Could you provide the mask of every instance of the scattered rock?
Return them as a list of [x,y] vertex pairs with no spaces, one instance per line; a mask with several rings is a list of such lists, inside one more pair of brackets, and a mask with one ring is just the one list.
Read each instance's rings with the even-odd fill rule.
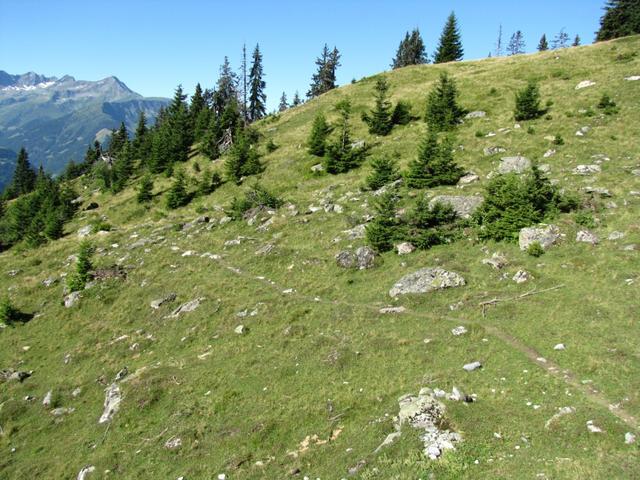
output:
[[433,268],[423,268],[413,273],[404,276],[390,289],[389,294],[392,298],[401,295],[419,293],[427,293],[436,290],[453,287],[464,286],[466,283],[464,278],[457,273],[447,271],[439,267]]
[[55,277],[48,277],[42,281],[42,283],[45,287],[49,287],[53,285],[58,282],[58,279]]
[[578,136],[584,136],[590,131],[590,127],[588,126],[583,126],[577,131],[575,135]]
[[610,192],[607,188],[602,187],[598,187],[588,186],[583,188],[583,190],[587,193],[600,195],[601,197],[605,197],[607,198],[612,196]]
[[99,424],[102,424],[111,421],[113,417],[117,412],[119,410],[122,397],[121,396],[121,392],[119,387],[116,383],[112,383],[110,386],[105,389],[104,411],[99,420]]
[[537,242],[546,250],[557,242],[561,237],[559,229],[556,225],[551,224],[546,226],[536,227],[527,227],[520,230],[519,235],[519,246],[521,250],[526,250],[532,243]]
[[459,326],[452,329],[451,332],[454,336],[460,336],[467,333],[467,330],[465,326]]
[[176,308],[167,318],[178,318],[181,314],[191,312],[198,308],[200,306],[201,302],[205,300],[204,296],[185,303]]
[[85,209],[87,211],[95,210],[95,209],[99,208],[99,204],[95,202],[90,202]]
[[8,382],[9,381],[15,381],[22,382],[31,376],[33,372],[32,371],[26,372],[28,371],[15,371],[12,369],[7,369],[0,371],[0,381]]
[[59,407],[52,410],[51,409],[51,414],[54,416],[64,416],[62,415],[73,413],[76,409],[72,407]]
[[563,416],[570,414],[575,413],[575,408],[571,407],[561,407],[557,413],[556,413],[550,418],[545,422],[545,429],[549,429],[552,424],[556,421]]
[[459,185],[466,185],[479,181],[480,177],[476,174],[472,172],[469,172],[459,179],[458,184]]
[[495,252],[491,258],[483,259],[481,264],[489,265],[495,269],[498,270],[508,265],[508,260],[501,253]]
[[625,444],[629,444],[628,445],[635,443],[636,439],[636,435],[630,432],[626,432],[625,435]]
[[182,441],[180,437],[172,437],[165,442],[164,446],[166,449],[173,450],[180,448],[182,445]]
[[574,168],[573,173],[576,175],[589,175],[596,174],[601,172],[601,168],[600,165],[594,164],[590,165],[578,165]]
[[49,390],[43,399],[42,404],[43,406],[48,408],[49,407],[52,405],[52,392],[53,391]]
[[384,314],[400,314],[405,312],[406,308],[402,306],[398,306],[400,307],[384,307],[379,310],[379,313]]
[[375,449],[374,453],[377,453],[385,447],[392,444],[396,440],[401,437],[401,431],[397,431],[392,433],[388,434],[384,441]]
[[482,368],[482,364],[478,361],[475,361],[464,365],[463,368],[465,370],[469,372],[477,370]]
[[396,248],[398,255],[404,255],[409,254],[415,251],[415,246],[412,244],[408,242],[403,242],[396,245]]
[[346,234],[348,240],[352,240],[361,239],[365,238],[366,232],[366,224],[360,224],[348,230],[344,230],[342,233]]
[[635,75],[633,76],[625,77],[625,80],[628,81],[639,81],[640,79],[640,75]]
[[154,309],[158,309],[163,305],[167,303],[173,302],[177,297],[176,293],[171,292],[173,293],[169,293],[163,297],[152,301],[150,303],[150,307]]
[[498,173],[503,174],[514,172],[519,174],[527,171],[531,168],[531,164],[530,160],[525,157],[521,156],[516,156],[512,157],[503,157],[498,168]]
[[529,281],[532,277],[527,271],[523,270],[518,270],[511,279],[518,284],[523,283]]
[[239,335],[243,335],[247,333],[247,329],[245,326],[241,324],[242,325],[238,325],[234,330],[235,333]]
[[86,480],[89,474],[94,472],[96,467],[92,466],[84,466],[80,471],[77,476],[77,480]]
[[81,296],[80,292],[76,291],[74,291],[67,295],[64,299],[64,305],[67,309],[72,307],[80,300]]
[[581,230],[577,232],[576,237],[576,242],[580,242],[589,243],[592,245],[595,245],[599,243],[599,239],[598,239],[597,235],[587,230]]
[[548,158],[556,154],[556,150],[554,149],[549,149],[543,154],[543,158]]
[[566,349],[565,345],[563,343],[559,343],[554,346],[554,350],[557,351],[562,351]]
[[491,146],[493,147],[488,147],[484,148],[483,152],[485,156],[491,156],[499,153],[503,153],[506,152],[506,149],[500,146]]
[[590,420],[586,422],[586,424],[587,428],[590,433],[602,433],[602,429],[594,424],[592,420]]
[[578,90],[596,85],[596,82],[594,82],[590,80],[585,80],[583,81],[582,81],[576,85],[575,90]]
[[608,236],[608,240],[613,241],[621,239],[626,235],[622,232],[616,231],[612,231]]
[[82,238],[86,237],[92,233],[92,226],[90,225],[88,225],[81,228],[77,231],[77,234],[78,238]]
[[339,267],[348,269],[356,267],[356,258],[353,252],[348,250],[344,250],[335,255],[336,262]]
[[117,373],[115,377],[115,382],[120,381],[125,378],[128,374],[128,368],[125,366]]
[[374,267],[376,254],[369,246],[364,246],[359,248],[354,252],[347,250],[338,253],[335,257],[338,266],[342,268],[351,268],[366,269]]
[[471,112],[470,112],[465,115],[465,119],[469,119],[482,118],[486,117],[486,112],[482,111],[473,111]]
[[464,219],[468,219],[482,203],[484,199],[481,195],[471,196],[463,196],[441,195],[437,195],[430,200],[429,204],[432,208],[434,204],[439,203],[447,204],[451,206],[459,217]]

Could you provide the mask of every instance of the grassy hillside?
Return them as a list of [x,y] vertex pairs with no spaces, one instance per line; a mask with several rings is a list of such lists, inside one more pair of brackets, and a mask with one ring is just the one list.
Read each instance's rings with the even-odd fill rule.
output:
[[[526,254],[515,244],[479,243],[472,233],[457,242],[406,255],[383,254],[374,269],[355,271],[338,268],[333,255],[348,247],[364,245],[364,239],[349,240],[345,231],[361,223],[371,211],[372,194],[360,191],[369,165],[339,176],[313,174],[309,168],[319,160],[307,154],[304,144],[315,115],[322,110],[333,121],[336,101],[349,96],[354,106],[354,137],[372,144],[371,155],[398,154],[403,168],[414,156],[427,128],[421,120],[394,129],[387,138],[371,138],[358,116],[373,105],[374,76],[336,90],[259,125],[261,132],[281,147],[265,157],[261,183],[291,204],[276,211],[270,224],[218,223],[231,199],[247,188],[230,184],[178,211],[166,211],[162,196],[171,180],[157,177],[154,203],[149,209],[135,203],[133,187],[116,196],[81,188],[84,206],[97,201],[99,209],[79,213],[64,238],[34,251],[11,250],[0,254],[0,287],[22,311],[35,315],[29,322],[0,330],[0,367],[33,372],[30,379],[0,383],[0,478],[75,478],[84,466],[96,467],[85,479],[133,478],[236,479],[313,478],[411,479],[422,478],[634,478],[640,476],[639,444],[625,444],[625,433],[640,434],[640,294],[640,177],[631,172],[640,168],[640,81],[624,80],[640,73],[640,37],[546,53],[442,65],[409,67],[386,74],[394,101],[407,99],[421,116],[426,95],[442,70],[455,77],[465,109],[486,111],[487,117],[468,120],[458,128],[456,161],[482,178],[469,186],[435,188],[425,194],[481,194],[488,174],[497,168],[499,157],[520,154],[549,165],[549,176],[567,191],[583,192],[586,186],[608,188],[610,197],[593,194],[591,204],[599,245],[575,242],[578,226],[572,213],[560,215],[555,222],[566,237],[538,259]],[[436,462],[425,458],[419,431],[404,426],[400,439],[374,453],[393,428],[399,397],[425,387],[461,391],[476,398],[473,403],[444,400],[447,427],[461,434],[464,440]],[[96,267],[124,266],[128,277],[97,282],[71,309],[62,305],[64,276],[72,273],[80,240],[75,231],[102,216],[114,229],[88,237],[97,246]],[[438,266],[463,275],[467,286],[393,299],[387,293],[399,278],[420,268]],[[539,80],[543,99],[553,101],[547,117],[513,126],[513,94],[532,78]],[[123,399],[111,422],[99,424],[106,388],[125,366],[129,373],[118,383]],[[619,105],[619,114],[605,117],[595,106],[605,92]],[[202,298],[199,308],[174,318],[169,315],[179,304]],[[601,173],[585,176],[572,174],[575,166],[600,162]],[[497,271],[481,261],[500,251],[509,264]],[[175,292],[177,299],[153,310],[149,302]],[[305,212],[324,203],[341,205],[339,211]],[[534,277],[521,285],[511,279],[519,269]],[[381,314],[380,307],[405,306],[404,314]],[[484,147],[502,146],[506,153],[485,157]],[[468,373],[461,366],[477,359],[484,368]],[[211,222],[179,227],[201,215],[210,216]],[[544,137],[562,135],[565,145],[556,146]],[[461,324],[468,333],[455,337],[450,331]],[[576,91],[577,83],[589,79],[596,84]],[[412,193],[403,188],[404,205],[413,202]],[[52,406],[41,405],[47,392],[52,391]],[[267,255],[255,253],[268,244],[274,246]],[[623,232],[623,238],[607,240],[613,231]],[[575,136],[583,126],[591,127],[585,136]],[[58,281],[47,288],[42,282],[49,277]],[[588,421],[603,431],[589,432]],[[565,406],[572,412],[554,417]],[[556,155],[542,157],[552,147]],[[479,303],[500,300],[483,308]]]

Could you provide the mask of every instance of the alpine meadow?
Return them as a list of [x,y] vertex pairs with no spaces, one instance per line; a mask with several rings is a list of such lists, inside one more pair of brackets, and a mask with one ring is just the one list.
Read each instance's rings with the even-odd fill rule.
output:
[[[223,56],[217,81],[190,91],[180,85],[162,98],[137,95],[118,80],[88,82],[0,71],[0,147],[2,168],[12,169],[0,205],[0,479],[306,479],[640,479],[640,3],[636,0],[605,1],[593,43],[577,33],[531,31],[522,5],[522,28],[499,38],[486,58],[472,60],[464,55],[474,41],[456,11],[439,18],[437,42],[425,42],[424,28],[399,29],[387,71],[340,83],[350,46],[333,44],[331,27],[308,61],[315,71],[309,82],[267,98],[269,51],[262,43],[242,46],[239,66]],[[83,150],[84,158],[60,165],[60,155]],[[166,71],[179,84],[179,68]]]

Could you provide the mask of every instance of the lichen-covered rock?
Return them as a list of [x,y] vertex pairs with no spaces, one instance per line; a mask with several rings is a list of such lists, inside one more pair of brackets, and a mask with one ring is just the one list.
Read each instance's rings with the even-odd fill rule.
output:
[[169,316],[171,318],[178,318],[181,314],[191,312],[198,308],[204,299],[203,297],[200,297],[185,303],[176,308]]
[[74,291],[67,295],[64,299],[64,305],[66,308],[70,308],[74,306],[80,299],[81,297],[80,292],[76,291]]
[[372,268],[375,263],[375,259],[376,255],[374,250],[367,246],[363,246],[358,248],[355,252],[348,250],[341,251],[335,256],[336,262],[339,267],[349,269],[353,268],[364,269]]
[[557,243],[561,236],[559,228],[555,225],[550,225],[535,227],[527,227],[520,230],[519,235],[519,246],[521,250],[525,250],[533,243],[538,242],[541,246],[545,250]]
[[579,230],[576,235],[576,242],[590,243],[591,245],[595,245],[599,243],[599,239],[597,235],[587,230]]
[[390,297],[396,297],[399,295],[425,293],[446,288],[462,286],[466,284],[465,279],[457,273],[447,271],[439,267],[433,268],[423,268],[413,273],[406,275],[393,285],[389,292]]
[[400,243],[395,246],[397,251],[398,255],[406,255],[411,253],[415,250],[415,246],[412,244],[408,242],[403,242],[401,243]]
[[119,387],[116,383],[112,383],[105,391],[104,411],[99,420],[99,424],[105,423],[110,421],[117,412],[119,410],[122,397],[121,396],[121,392]]
[[503,157],[498,168],[498,173],[503,174],[514,172],[519,174],[527,171],[531,168],[531,164],[530,160],[525,157],[521,156],[515,156],[513,157]]
[[499,153],[502,153],[506,152],[506,149],[500,146],[491,146],[493,147],[488,147],[484,148],[483,152],[485,156],[490,156],[495,155]]
[[500,253],[496,252],[490,258],[482,259],[482,264],[488,265],[497,270],[501,269],[508,265],[508,261],[505,256]]
[[486,112],[482,111],[474,111],[470,112],[465,115],[465,119],[483,118],[486,117]]
[[432,208],[435,203],[441,203],[450,205],[454,210],[458,216],[464,219],[468,219],[482,203],[485,199],[483,197],[478,195],[474,196],[463,196],[439,195],[432,198],[429,204]]

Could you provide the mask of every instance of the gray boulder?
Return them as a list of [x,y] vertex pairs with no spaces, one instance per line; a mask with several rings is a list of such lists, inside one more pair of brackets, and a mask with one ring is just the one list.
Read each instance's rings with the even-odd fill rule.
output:
[[483,118],[486,117],[486,112],[482,111],[472,111],[465,115],[465,119]]
[[483,152],[485,156],[491,156],[499,153],[503,153],[506,152],[506,149],[500,146],[491,146],[493,147],[488,147],[484,148]]
[[169,316],[169,318],[178,318],[181,314],[191,312],[198,308],[204,299],[203,297],[200,297],[185,303],[176,308]]
[[458,184],[459,185],[466,185],[479,181],[480,177],[476,174],[472,172],[469,172],[459,179]]
[[105,391],[104,411],[99,420],[99,424],[105,423],[110,421],[117,412],[119,410],[122,397],[121,392],[119,387],[116,383],[112,383]]
[[600,166],[596,164],[591,164],[593,165],[578,165],[574,168],[573,173],[576,175],[590,175],[594,174],[599,173],[601,172],[601,168]]
[[531,164],[530,160],[525,157],[521,156],[515,156],[513,157],[503,157],[498,168],[498,173],[503,174],[514,172],[519,174],[527,171],[531,168]]
[[77,476],[77,480],[86,480],[89,474],[94,472],[96,470],[95,466],[84,466],[80,471]]
[[81,297],[80,292],[76,291],[72,292],[66,296],[65,295],[64,301],[64,305],[66,308],[70,308],[74,306],[80,299]]
[[176,298],[176,294],[174,293],[169,293],[163,297],[152,301],[150,303],[150,307],[154,309],[158,309],[163,305],[167,303],[173,302]]
[[415,246],[412,244],[408,242],[403,242],[401,243],[400,243],[395,246],[397,251],[398,255],[404,255],[409,254],[415,251]]
[[576,242],[590,243],[591,245],[595,245],[599,243],[599,239],[597,235],[587,230],[579,230],[576,235]]
[[464,219],[468,219],[482,203],[484,201],[484,197],[478,195],[474,196],[462,196],[442,195],[438,195],[432,198],[429,204],[432,208],[435,203],[442,203],[451,205],[458,216]]
[[436,290],[447,288],[462,286],[466,284],[465,279],[457,273],[447,271],[439,267],[433,268],[423,268],[413,273],[406,275],[393,285],[389,292],[390,297],[408,294],[427,293]]
[[376,254],[370,247],[365,246],[363,247],[359,247],[355,252],[348,250],[341,251],[335,256],[337,265],[342,268],[352,269],[350,268],[366,269],[374,267]]
[[538,242],[545,250],[557,243],[561,236],[559,228],[555,225],[546,225],[546,226],[522,228],[519,233],[519,246],[521,250],[526,250],[533,242]]

